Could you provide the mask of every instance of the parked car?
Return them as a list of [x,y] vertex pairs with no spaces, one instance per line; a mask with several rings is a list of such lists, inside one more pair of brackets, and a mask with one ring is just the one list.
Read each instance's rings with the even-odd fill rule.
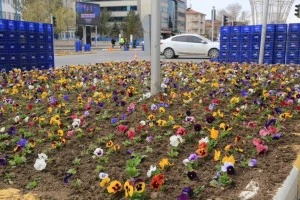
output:
[[215,58],[219,57],[219,50],[220,46],[219,42],[213,42],[210,40],[202,36],[195,34],[180,34],[160,41],[160,53],[164,55],[167,59],[173,58],[177,58],[178,56],[185,55],[202,55],[207,56],[211,58]]

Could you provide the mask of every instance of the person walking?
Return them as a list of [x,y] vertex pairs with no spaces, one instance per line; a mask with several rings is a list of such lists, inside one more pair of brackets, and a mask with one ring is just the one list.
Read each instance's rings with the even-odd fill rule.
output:
[[123,47],[125,43],[125,40],[122,36],[119,40],[119,43],[121,50],[122,48]]
[[113,37],[111,41],[112,47],[113,48],[114,48],[116,41]]

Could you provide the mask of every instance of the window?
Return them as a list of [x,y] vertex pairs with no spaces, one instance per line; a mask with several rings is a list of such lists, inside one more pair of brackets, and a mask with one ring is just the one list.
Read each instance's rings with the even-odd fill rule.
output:
[[174,37],[172,40],[172,41],[181,42],[188,42],[187,36],[176,36],[178,37]]
[[187,38],[188,42],[193,43],[201,43],[202,41],[199,37],[193,36],[187,36]]

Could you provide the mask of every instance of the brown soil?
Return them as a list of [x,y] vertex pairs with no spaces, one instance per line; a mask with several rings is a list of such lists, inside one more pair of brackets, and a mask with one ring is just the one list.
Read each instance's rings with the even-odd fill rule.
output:
[[[291,107],[283,108],[294,112],[294,117],[283,122],[284,129],[280,130],[284,134],[282,138],[268,142],[269,150],[265,155],[256,155],[251,139],[247,139],[247,136],[259,137],[257,133],[265,124],[267,118],[259,119],[263,112],[270,108],[268,100],[261,112],[256,109],[252,102],[261,96],[260,92],[243,100],[250,107],[245,114],[246,118],[240,121],[231,116],[232,111],[227,106],[231,97],[240,93],[233,87],[233,95],[229,97],[219,94],[214,98],[220,98],[221,104],[217,107],[225,114],[224,121],[233,127],[232,136],[219,140],[217,147],[223,154],[225,146],[234,142],[235,136],[240,136],[244,142],[240,145],[245,153],[235,153],[236,166],[235,164],[236,175],[231,176],[235,184],[224,188],[211,187],[209,183],[215,175],[217,162],[213,160],[214,153],[210,152],[206,158],[200,159],[200,168],[196,170],[200,181],[190,181],[186,175],[187,169],[181,162],[197,149],[199,139],[210,134],[205,130],[188,141],[180,145],[178,149],[179,154],[177,158],[170,158],[167,153],[170,149],[168,131],[175,134],[171,127],[147,127],[136,135],[141,137],[141,141],[125,146],[123,141],[129,141],[127,135],[118,134],[116,126],[111,124],[111,117],[119,117],[123,114],[127,114],[127,119],[120,123],[137,128],[141,120],[147,120],[147,116],[151,113],[150,107],[152,103],[159,103],[159,98],[154,98],[138,103],[138,100],[146,89],[137,78],[128,78],[128,84],[126,88],[118,84],[118,78],[111,78],[110,82],[104,85],[97,84],[97,91],[117,91],[119,100],[124,98],[127,103],[124,107],[120,105],[116,106],[112,98],[106,100],[103,109],[93,105],[89,115],[85,120],[88,124],[82,128],[84,135],[79,138],[66,138],[66,142],[61,148],[51,149],[51,141],[48,137],[48,131],[58,131],[48,124],[43,127],[37,125],[29,126],[23,122],[14,124],[13,119],[16,115],[31,115],[30,122],[34,116],[45,117],[48,123],[52,114],[47,114],[48,103],[44,99],[42,104],[34,104],[34,98],[29,100],[17,95],[4,95],[8,98],[12,98],[21,105],[16,112],[7,111],[1,118],[0,128],[4,126],[8,129],[13,124],[18,130],[22,129],[32,132],[33,136],[28,139],[42,140],[33,148],[33,152],[26,155],[27,162],[16,167],[6,166],[0,166],[0,188],[16,188],[21,190],[25,193],[32,192],[39,195],[41,199],[50,200],[92,200],[97,199],[102,200],[113,199],[118,200],[125,199],[124,192],[114,195],[108,194],[105,188],[100,188],[98,174],[95,170],[97,165],[101,165],[112,180],[119,180],[123,184],[128,178],[125,172],[125,163],[130,157],[128,150],[147,155],[144,161],[139,165],[140,177],[145,180],[147,197],[156,199],[173,200],[177,199],[184,187],[190,187],[194,189],[203,185],[205,189],[192,199],[217,199],[230,200],[238,199],[239,194],[251,180],[257,181],[260,186],[259,194],[254,198],[258,200],[268,200],[272,198],[287,176],[298,153],[292,147],[300,144],[300,137],[292,133],[299,132],[300,117],[299,112]],[[193,95],[193,104],[184,105],[181,98],[174,99],[164,114],[156,114],[166,120],[170,114],[175,118],[176,124],[182,125],[189,133],[194,133],[194,126],[183,123],[187,109],[191,111],[197,122],[201,124],[203,129],[213,127],[204,120],[208,114],[205,110],[212,98],[208,95],[214,75],[195,75],[193,71],[197,72],[204,67],[189,64],[168,63],[166,68],[170,69],[172,65],[180,65],[184,68],[183,72],[195,76],[190,78],[190,87],[196,84],[196,79],[205,76],[209,81],[197,95]],[[91,72],[95,70],[102,80],[109,74],[120,75],[140,75],[138,69],[142,66],[147,66],[143,72],[149,73],[149,63],[142,62],[138,63],[110,63],[73,73],[78,76],[89,77]],[[70,125],[72,124],[71,113],[81,116],[86,109],[78,107],[77,98],[79,93],[86,95],[83,99],[86,104],[88,97],[92,97],[94,92],[90,87],[91,83],[87,82],[88,88],[72,90],[69,97],[70,101],[66,102],[66,108],[62,110],[61,115],[64,133],[71,129]],[[161,191],[156,192],[149,187],[150,180],[146,175],[150,165],[157,165],[162,158],[168,158],[175,164],[164,173],[167,179]],[[57,83],[59,75],[58,71],[55,76],[47,75],[49,79],[48,83],[59,103],[63,102],[62,96],[66,94],[67,90],[55,90],[55,86],[64,87]],[[45,170],[38,172],[33,167],[37,154],[45,151],[50,159]],[[247,158],[256,158],[259,164],[254,168],[244,168],[238,165],[244,155]],[[109,150],[105,146],[109,133],[113,134],[112,142],[121,146],[120,152],[105,153]],[[8,147],[0,152],[0,157],[7,155],[12,159],[15,145],[10,139],[2,141],[9,143]],[[102,147],[109,163],[92,158],[93,152],[97,147]],[[69,168],[75,168],[77,172],[70,180],[68,184],[63,183],[64,178]],[[252,130],[244,127],[243,122],[248,122],[253,119],[257,124],[256,128]],[[4,181],[6,173],[15,173],[12,186]],[[126,92],[130,85],[134,85],[137,93],[130,98]],[[28,183],[34,180],[39,180],[38,186],[31,190],[25,188]],[[134,102],[136,106],[134,113],[129,114],[126,110],[130,102]],[[149,143],[144,139],[148,136],[156,136],[161,134],[162,138]],[[68,70],[64,70],[63,74],[67,75],[71,85],[77,83],[71,77]],[[78,178],[83,182],[77,189],[71,186]],[[142,109],[142,104],[147,104],[150,111],[146,115]],[[25,74],[25,80],[29,80],[36,72],[32,72]],[[104,110],[109,111],[110,118],[103,119]],[[75,158],[80,158],[80,165],[72,164]],[[33,103],[34,107],[30,112],[27,108],[28,103]],[[194,106],[200,99],[204,100],[200,107]],[[146,153],[146,146],[152,147],[153,152]],[[68,109],[72,110],[69,114],[64,116],[63,112]],[[299,83],[299,79],[288,86],[291,87]],[[183,93],[178,89],[173,89],[178,95]],[[39,81],[34,86],[47,84]],[[29,91],[24,88],[20,88],[18,92]],[[243,74],[240,70],[236,75],[240,76]],[[273,88],[280,87],[277,82]],[[110,90],[106,89],[106,85],[110,85]],[[208,63],[201,66],[209,65],[218,67]],[[231,88],[230,82],[225,85]],[[107,70],[102,73],[101,68]],[[28,92],[33,94],[34,90]],[[131,69],[126,67],[131,65]],[[289,75],[294,72],[288,72]]]

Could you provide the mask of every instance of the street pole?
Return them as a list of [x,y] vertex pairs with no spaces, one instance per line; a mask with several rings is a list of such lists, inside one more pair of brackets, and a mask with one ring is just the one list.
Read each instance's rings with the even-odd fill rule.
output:
[[161,85],[160,80],[160,44],[161,24],[161,0],[151,0],[151,93],[153,96],[159,94]]
[[215,8],[214,5],[211,13],[212,25],[212,41],[214,41],[214,27],[215,13]]
[[96,28],[95,32],[96,36],[95,38],[96,46],[97,48],[97,26],[95,26]]
[[268,15],[269,4],[269,0],[265,0],[264,4],[263,17],[262,29],[261,38],[260,50],[259,59],[259,64],[263,64],[264,51],[265,41],[266,34],[266,30]]

